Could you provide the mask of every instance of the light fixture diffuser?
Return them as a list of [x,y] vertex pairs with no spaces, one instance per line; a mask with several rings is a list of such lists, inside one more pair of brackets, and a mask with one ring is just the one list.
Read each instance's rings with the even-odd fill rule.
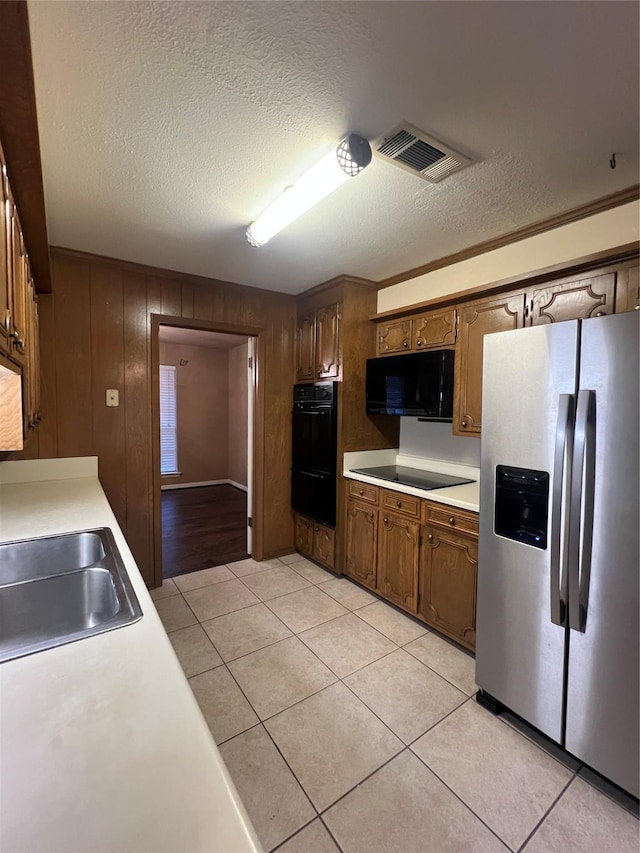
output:
[[276,234],[328,195],[351,177],[355,177],[371,162],[372,154],[368,141],[353,132],[340,142],[336,149],[327,154],[297,181],[289,187],[246,229],[247,241],[254,247],[261,247]]

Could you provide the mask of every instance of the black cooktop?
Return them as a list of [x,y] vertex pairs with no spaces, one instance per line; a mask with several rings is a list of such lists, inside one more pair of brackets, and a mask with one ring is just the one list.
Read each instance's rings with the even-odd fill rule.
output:
[[473,480],[424,470],[400,466],[391,465],[378,467],[358,469],[353,469],[353,472],[408,486],[429,490],[442,488],[474,482]]

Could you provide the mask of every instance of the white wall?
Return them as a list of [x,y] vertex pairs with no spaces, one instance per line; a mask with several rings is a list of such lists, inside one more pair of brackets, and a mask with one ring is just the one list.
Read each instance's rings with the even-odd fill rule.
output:
[[480,467],[480,439],[476,438],[456,436],[452,435],[452,425],[448,423],[439,423],[419,422],[417,418],[402,417],[400,427],[399,454],[408,455],[440,460],[476,467]]
[[457,263],[380,290],[378,294],[377,311],[383,312],[519,275],[560,263],[570,263],[577,258],[637,241],[640,234],[640,200],[629,203]]

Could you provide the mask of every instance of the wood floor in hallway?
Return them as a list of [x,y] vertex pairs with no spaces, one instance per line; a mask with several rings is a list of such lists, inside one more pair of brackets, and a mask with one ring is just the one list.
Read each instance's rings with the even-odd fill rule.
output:
[[217,485],[162,491],[162,504],[163,577],[169,578],[210,567],[248,558],[246,547],[246,493],[230,485]]

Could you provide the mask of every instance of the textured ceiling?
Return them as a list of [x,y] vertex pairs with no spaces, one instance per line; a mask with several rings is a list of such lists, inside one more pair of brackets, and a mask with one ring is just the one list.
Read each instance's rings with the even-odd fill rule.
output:
[[[378,280],[632,185],[638,181],[638,4],[634,2],[265,2],[78,2],[30,0],[29,7],[49,233],[52,244],[295,294],[342,272]],[[347,183],[260,250],[245,243],[244,228],[281,191],[351,130],[377,139],[404,118],[475,160],[471,167],[434,186],[377,159],[359,177]],[[611,171],[608,158],[615,150],[618,166]]]
[[160,325],[159,330],[159,342],[197,346],[230,349],[247,343],[247,337],[224,333],[170,326]]

